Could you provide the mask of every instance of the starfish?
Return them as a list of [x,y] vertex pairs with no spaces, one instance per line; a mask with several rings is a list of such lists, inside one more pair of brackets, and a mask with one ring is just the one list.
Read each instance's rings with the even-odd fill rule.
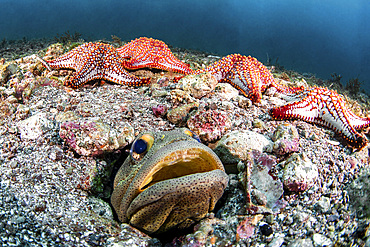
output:
[[367,145],[368,141],[366,137],[358,133],[356,130],[370,126],[370,118],[364,118],[356,115],[346,106],[344,98],[335,91],[320,87],[311,87],[290,98],[291,102],[285,105],[270,110],[270,114],[273,118],[278,120],[299,119],[307,122],[317,124],[332,129],[344,139],[348,142],[347,143],[357,149],[361,150]]
[[184,74],[188,74],[192,73],[192,71],[187,64],[184,63],[174,56],[171,51],[166,44],[162,41],[150,38],[142,37],[137,39],[136,39],[117,49],[117,53],[118,52],[122,58],[128,59],[125,65],[126,69],[130,69],[130,70],[143,68],[146,67],[160,69]]
[[277,83],[270,71],[260,62],[257,59],[250,56],[245,56],[238,54],[233,54],[222,58],[221,60],[217,61],[204,69],[195,71],[193,74],[200,74],[205,72],[209,72],[220,82],[227,82],[229,83],[240,91],[247,97],[251,99],[255,103],[260,102],[263,92],[269,87],[275,87],[279,93],[280,92],[287,94],[292,94],[301,90],[301,88],[286,87]]
[[80,87],[90,81],[98,79],[111,81],[119,84],[123,84],[131,86],[139,86],[150,82],[149,78],[138,78],[128,73],[124,68],[125,61],[120,57],[115,48],[108,44],[98,43],[93,43],[89,42],[81,45],[75,48],[63,55],[51,61],[45,61],[40,58],[40,60],[44,66],[50,70],[55,69],[73,69],[77,72],[74,75],[64,82],[65,85],[75,89]]

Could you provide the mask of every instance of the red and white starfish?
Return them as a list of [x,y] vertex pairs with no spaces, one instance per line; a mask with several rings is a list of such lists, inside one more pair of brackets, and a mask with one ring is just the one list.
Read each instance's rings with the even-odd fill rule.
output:
[[263,92],[269,87],[275,87],[278,92],[289,94],[295,93],[301,90],[301,88],[294,88],[286,87],[277,83],[270,71],[260,62],[257,59],[250,56],[245,56],[238,54],[233,54],[222,58],[221,60],[217,61],[204,69],[195,71],[193,74],[200,74],[206,72],[210,73],[220,82],[227,82],[229,83],[240,91],[247,97],[251,99],[255,103],[260,102]]
[[93,43],[89,42],[81,45],[75,48],[63,55],[51,61],[47,61],[41,60],[44,66],[50,70],[55,69],[73,69],[77,72],[74,75],[64,82],[65,85],[74,88],[78,88],[90,81],[98,79],[103,80],[107,80],[118,84],[122,84],[132,86],[139,86],[150,82],[149,78],[138,78],[128,73],[125,69],[123,65],[126,62],[120,57],[115,48],[108,44],[98,43]]
[[281,120],[298,119],[311,123],[313,123],[327,127],[333,130],[348,142],[348,144],[359,150],[363,149],[367,145],[368,141],[366,137],[358,133],[355,129],[361,129],[370,126],[370,118],[365,118],[355,115],[346,105],[343,97],[336,92],[335,91],[320,87],[313,87],[305,90],[290,99],[292,102],[280,107],[274,108],[270,110],[270,115],[275,119]]
[[162,41],[150,38],[142,37],[137,39],[136,39],[117,49],[118,54],[123,58],[129,59],[128,60],[125,65],[126,69],[137,69],[146,67],[159,69],[176,72],[177,73],[188,74],[192,73],[192,71],[187,64],[184,63],[174,56],[171,51],[166,44]]

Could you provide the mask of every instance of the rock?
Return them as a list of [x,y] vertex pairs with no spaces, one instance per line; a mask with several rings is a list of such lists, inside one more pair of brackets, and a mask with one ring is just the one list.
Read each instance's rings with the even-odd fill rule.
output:
[[284,242],[284,236],[279,235],[275,237],[274,238],[268,245],[268,247],[278,247],[282,246],[282,245]]
[[284,193],[283,187],[282,183],[278,177],[271,174],[271,169],[276,166],[276,161],[271,157],[265,154],[258,151],[253,151],[253,162],[252,169],[250,177],[251,181],[251,188],[257,190],[265,195],[266,199],[266,207],[270,208],[270,209],[274,207]]
[[158,89],[154,89],[152,92],[152,97],[164,97],[168,95],[168,92],[165,90]]
[[109,220],[113,220],[113,213],[111,208],[108,203],[99,198],[93,196],[89,196],[88,199],[89,208],[97,215],[98,215]]
[[327,237],[323,235],[318,233],[314,233],[312,237],[314,245],[315,246],[333,246],[333,242]]
[[124,223],[120,225],[121,232],[116,236],[109,239],[108,240],[108,245],[106,246],[113,247],[125,247],[138,246],[136,247],[143,246],[149,246],[158,247],[162,246],[162,245],[158,239],[154,238],[152,238],[144,233],[125,223]]
[[234,166],[240,161],[246,160],[248,151],[254,149],[252,150],[257,150],[262,153],[266,147],[272,146],[271,140],[263,135],[253,131],[245,130],[241,131],[233,131],[223,136],[214,149],[214,152],[218,155],[225,166],[230,165]]
[[89,166],[84,167],[80,177],[80,183],[76,186],[79,188],[89,192],[92,194],[97,195],[102,198],[110,198],[110,192],[107,188],[111,174],[112,170],[112,163],[108,163],[104,160],[94,159],[89,156],[90,161],[89,162]]
[[213,91],[218,83],[215,77],[210,73],[201,73],[203,74],[195,75],[188,75],[179,80],[178,85],[177,83],[177,88],[181,89],[187,92],[195,98],[199,99],[203,97]]
[[[228,83],[220,83],[216,86],[215,91],[216,93],[223,98],[228,101],[232,99],[237,97],[239,95],[239,91],[233,87],[233,86]],[[247,102],[246,104],[248,104]]]
[[65,122],[60,125],[59,135],[66,143],[80,155],[91,156],[96,156],[106,152],[110,152],[122,148],[133,141],[134,137],[134,129],[128,124],[122,125],[117,129],[113,129],[108,125],[99,120],[93,120],[79,119],[73,121]]
[[316,206],[318,210],[319,209],[320,212],[324,213],[328,213],[330,210],[331,209],[330,200],[328,197],[322,196],[318,202],[317,202],[315,206]]
[[293,192],[302,192],[312,187],[318,177],[318,169],[316,164],[312,163],[307,156],[303,153],[297,154],[295,153],[286,160],[279,164],[284,167],[283,172],[282,180],[286,189]]
[[358,217],[370,217],[370,208],[369,204],[370,198],[370,169],[367,169],[360,173],[359,177],[352,182],[348,187],[347,189],[350,199],[349,201],[352,208],[355,210]]
[[252,101],[248,98],[241,96],[237,96],[236,99],[237,97],[238,106],[244,109],[246,109],[250,107],[251,105],[252,107]]
[[28,106],[21,104],[19,104],[17,108],[17,111],[15,113],[17,121],[18,120],[23,120],[27,118],[30,113],[30,108]]
[[314,246],[311,240],[309,239],[298,239],[288,244],[288,247],[314,247]]
[[240,238],[243,239],[249,238],[254,235],[255,229],[255,228],[260,220],[263,218],[263,215],[256,215],[252,216],[248,216],[238,225],[237,229],[237,233]]
[[68,121],[72,121],[76,120],[80,118],[80,116],[76,115],[76,113],[72,111],[65,111],[67,112],[62,112],[56,115],[55,120],[60,123],[66,122]]
[[4,101],[5,102],[1,102],[0,107],[0,119],[4,118],[3,117],[12,115],[16,111],[16,107],[12,104],[8,102]]
[[273,148],[273,152],[277,154],[278,155],[285,155],[285,154],[298,151],[299,147],[299,135],[297,130],[296,127],[291,124],[285,123],[283,123],[278,126],[274,132],[272,138],[270,138],[274,141]]
[[152,108],[153,114],[157,117],[161,117],[165,116],[168,110],[167,106],[165,105],[156,105],[158,106],[153,106]]
[[209,109],[209,110],[202,109],[195,113],[195,115],[191,116],[187,122],[188,128],[198,135],[201,140],[205,142],[213,142],[221,138],[224,133],[231,128],[232,124],[230,119],[226,113],[222,111]]
[[11,75],[16,73],[18,69],[18,66],[13,62],[8,62],[0,66],[0,85],[4,85],[9,79]]
[[217,218],[211,213],[207,218],[202,219],[198,224],[194,226],[194,233],[188,234],[185,236],[176,237],[172,243],[179,243],[178,247],[179,246],[232,246],[235,242],[235,230],[239,224],[237,217],[233,217],[226,222]]
[[188,92],[179,89],[175,89],[170,91],[170,97],[172,104],[178,106],[176,105],[185,104],[183,103],[188,104],[196,102],[198,102],[198,100],[191,96]]
[[261,233],[266,236],[270,236],[273,232],[273,230],[271,226],[268,224],[265,223],[261,224],[259,228]]
[[167,112],[167,119],[172,123],[180,126],[184,126],[187,120],[188,120],[189,114],[192,110],[196,109],[199,107],[199,103],[197,102],[193,102],[195,103],[186,104],[182,106],[172,109],[171,110]]
[[266,195],[262,192],[256,189],[252,189],[251,194],[253,196],[259,206],[260,205],[265,206],[267,203],[267,199]]
[[20,132],[21,138],[21,139],[26,140],[34,140],[40,137],[47,132],[54,128],[54,122],[53,122],[46,118],[46,114],[42,113],[38,113],[24,120],[20,121],[17,125],[18,128]]

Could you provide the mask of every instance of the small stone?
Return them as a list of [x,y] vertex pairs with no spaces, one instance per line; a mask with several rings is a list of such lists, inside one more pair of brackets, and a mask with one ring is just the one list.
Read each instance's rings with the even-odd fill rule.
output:
[[10,62],[0,65],[0,85],[2,85],[6,83],[10,77],[12,75],[16,73],[18,69],[17,64],[13,62]]
[[76,113],[72,111],[65,111],[67,112],[62,112],[57,115],[56,114],[55,120],[60,123],[67,122],[67,121],[71,121],[79,119],[80,117],[76,115]]
[[284,242],[284,236],[278,235],[279,236],[275,237],[274,238],[268,245],[268,247],[278,247],[282,246],[282,245]]
[[210,110],[201,110],[197,112],[192,116],[191,116],[187,122],[187,126],[188,126],[190,130],[197,134],[202,141],[207,142],[213,142],[221,138],[224,133],[231,128],[232,124],[230,119],[226,113],[222,111],[208,109]]
[[316,203],[316,207],[321,211],[319,212],[325,213],[329,212],[330,208],[331,210],[330,199],[328,197],[322,196],[318,202]]
[[18,216],[12,219],[12,223],[16,224],[20,224],[25,222],[26,220],[27,219],[23,216]]
[[274,216],[270,214],[270,215],[265,216],[265,219],[267,223],[271,225],[272,224],[274,223]]
[[10,104],[14,103],[17,103],[18,101],[18,100],[15,96],[11,95],[6,99],[5,98],[5,102],[12,103]]
[[279,164],[284,167],[282,180],[284,184],[284,187],[290,191],[295,192],[301,192],[306,190],[312,187],[316,181],[318,177],[318,169],[316,164],[312,163],[309,159],[304,153],[298,154],[293,154],[286,160]]
[[14,159],[13,159],[9,162],[9,166],[12,168],[16,168],[18,166],[18,162]]
[[182,106],[172,109],[171,110],[167,112],[167,119],[172,123],[181,126],[185,125],[186,121],[188,120],[189,114],[192,110],[196,109],[199,107],[199,103],[197,102],[193,102],[195,103],[186,104]]
[[18,125],[19,130],[21,135],[21,139],[26,140],[34,140],[40,137],[45,133],[49,131],[54,127],[54,123],[46,118],[46,115],[43,113],[39,113],[19,122]]
[[299,135],[297,130],[296,127],[291,124],[285,123],[281,124],[280,124],[274,132],[272,138],[274,142],[273,147],[273,152],[277,154],[278,155],[285,155],[285,154],[298,151],[299,147]]
[[252,101],[248,98],[242,96],[238,96],[237,98],[238,104],[238,106],[244,109],[248,109],[251,105],[252,107]]
[[179,80],[178,85],[177,83],[177,88],[181,89],[187,92],[193,96],[195,98],[199,99],[203,97],[213,91],[218,83],[215,77],[210,73],[201,73],[203,74],[195,75],[188,75]]
[[58,147],[54,147],[50,150],[49,157],[50,159],[54,161],[58,161],[58,160],[62,159],[62,158],[64,154],[63,150]]
[[152,97],[164,97],[168,95],[168,92],[165,90],[156,89],[152,91]]
[[114,129],[100,120],[79,119],[74,121],[65,122],[60,125],[59,135],[66,143],[80,155],[91,156],[96,156],[106,152],[110,152],[122,148],[132,142],[134,138],[134,130],[129,124],[125,124],[116,129]]
[[260,232],[264,235],[266,236],[270,236],[273,232],[273,230],[271,226],[267,224],[263,224],[258,228],[260,228]]
[[314,247],[314,246],[311,240],[309,239],[297,239],[299,240],[295,240],[287,245],[289,246],[287,247]]
[[332,246],[333,244],[333,242],[327,237],[321,234],[317,233],[314,233],[312,237],[314,245],[317,246]]
[[17,110],[15,114],[17,119],[22,120],[26,118],[27,118],[30,113],[30,109],[29,107],[22,104],[19,104],[17,108]]
[[[215,88],[215,92],[222,98],[228,100],[230,100],[237,97],[239,95],[239,91],[233,87],[233,86],[228,83],[218,83],[217,87]],[[247,102],[246,104],[248,104]]]
[[253,131],[243,130],[241,131],[233,131],[227,134],[221,138],[214,150],[215,152],[220,158],[224,165],[228,165],[232,164],[236,165],[240,161],[242,161],[247,159],[246,155],[248,150],[252,150],[253,149],[258,151],[263,152],[266,147],[272,144],[271,140],[265,136]]
[[168,108],[167,110],[167,106],[163,105],[153,106],[152,108],[153,114],[157,117],[162,117],[166,115]]
[[276,177],[271,174],[271,168],[275,167],[276,163],[274,159],[270,159],[270,157],[263,153],[259,154],[261,155],[254,154],[254,163],[252,168],[251,177],[251,183],[252,187],[258,190],[264,194],[266,198],[266,207],[273,208],[278,201],[284,193],[283,186],[282,182]]

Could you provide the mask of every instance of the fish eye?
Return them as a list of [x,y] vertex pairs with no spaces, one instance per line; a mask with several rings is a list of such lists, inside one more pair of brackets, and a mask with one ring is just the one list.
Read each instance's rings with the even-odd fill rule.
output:
[[154,142],[154,139],[152,135],[148,134],[145,134],[142,136],[133,143],[130,152],[130,154],[133,159],[137,160],[137,161],[142,159],[146,153],[152,146]]
[[134,144],[133,149],[136,153],[141,154],[147,150],[148,144],[145,140],[141,139],[137,140]]
[[191,137],[201,143],[201,141],[197,134],[196,134],[192,131],[188,129],[185,129],[184,132],[185,134]]

